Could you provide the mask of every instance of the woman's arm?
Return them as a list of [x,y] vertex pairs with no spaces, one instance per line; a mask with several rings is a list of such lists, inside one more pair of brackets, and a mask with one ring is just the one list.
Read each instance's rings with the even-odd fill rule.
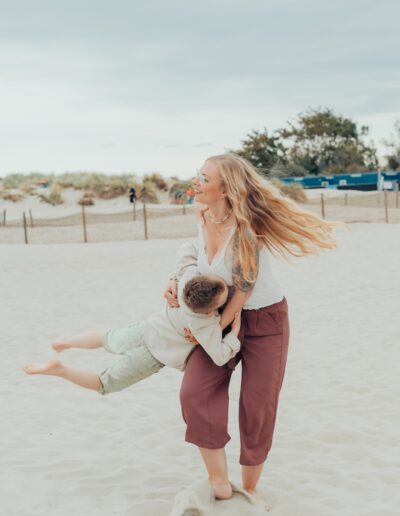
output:
[[236,313],[240,311],[243,307],[248,298],[250,297],[251,291],[247,292],[242,292],[235,288],[234,294],[221,315],[220,325],[223,331],[234,319]]
[[[234,294],[221,315],[221,319],[220,324],[223,331],[233,320],[235,316],[235,313],[241,310],[249,297],[255,284],[256,278],[251,282],[246,281],[243,276],[243,269],[240,263],[239,256],[239,235],[236,233],[232,246],[233,258],[232,271],[233,281],[235,288]],[[257,237],[253,236],[251,238],[255,248],[255,258],[258,274],[259,255],[259,251],[262,244],[258,242]]]

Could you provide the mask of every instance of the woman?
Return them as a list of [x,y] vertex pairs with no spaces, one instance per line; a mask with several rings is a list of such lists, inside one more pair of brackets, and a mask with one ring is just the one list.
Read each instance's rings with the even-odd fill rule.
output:
[[[221,315],[221,325],[223,329],[229,325],[238,311],[242,309],[241,352],[228,365],[221,367],[215,366],[200,346],[196,346],[187,363],[181,389],[181,401],[183,417],[187,425],[186,440],[198,446],[208,472],[211,485],[217,498],[226,499],[232,497],[232,488],[229,482],[226,457],[224,448],[230,437],[227,432],[228,416],[228,391],[230,378],[236,364],[241,360],[242,370],[239,415],[243,488],[257,498],[256,488],[266,459],[271,447],[279,394],[285,370],[289,336],[289,330],[287,302],[279,285],[274,278],[270,265],[270,254],[304,256],[335,247],[332,232],[334,224],[324,221],[315,215],[301,210],[290,200],[284,198],[263,180],[249,162],[234,154],[224,154],[207,159],[193,183],[198,207],[199,227],[198,268],[200,273],[211,273],[221,275],[228,284],[234,286],[234,294]],[[176,304],[176,285],[172,279],[165,295],[171,306]]]

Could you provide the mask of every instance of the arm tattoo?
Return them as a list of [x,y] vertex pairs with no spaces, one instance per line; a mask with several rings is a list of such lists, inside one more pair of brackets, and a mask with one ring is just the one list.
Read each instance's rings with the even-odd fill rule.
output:
[[246,281],[243,275],[243,269],[239,259],[239,234],[240,233],[236,232],[232,245],[233,257],[232,272],[234,285],[242,292],[248,292],[254,287],[256,280],[258,272],[259,260],[259,252],[258,243],[257,239],[252,233],[248,232],[248,235],[252,244],[254,245],[255,255],[255,260],[256,268],[254,278],[252,281]]

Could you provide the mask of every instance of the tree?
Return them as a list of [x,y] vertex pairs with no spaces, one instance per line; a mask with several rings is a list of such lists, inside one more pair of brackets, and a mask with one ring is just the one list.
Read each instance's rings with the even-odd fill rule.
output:
[[385,156],[387,161],[386,166],[391,170],[400,170],[400,120],[396,120],[394,125],[395,135],[389,140],[385,140],[384,142],[386,146],[389,150],[389,154]]
[[368,127],[363,125],[359,131],[355,122],[350,119],[335,115],[331,109],[310,109],[305,113],[299,115],[295,123],[289,122],[288,127],[278,130],[282,145],[287,144],[287,157],[289,162],[301,166],[311,174],[324,174],[345,172],[350,167],[360,170],[373,170],[377,165],[376,148],[366,145],[361,139],[368,134]]
[[248,160],[264,175],[269,175],[271,169],[277,162],[286,163],[286,150],[278,135],[269,135],[267,130],[266,128],[262,131],[253,130],[242,142],[242,148],[233,152]]

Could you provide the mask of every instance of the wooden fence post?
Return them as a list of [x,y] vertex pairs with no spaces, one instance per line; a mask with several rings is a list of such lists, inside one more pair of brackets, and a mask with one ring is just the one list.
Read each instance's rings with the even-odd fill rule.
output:
[[86,206],[82,205],[82,221],[83,227],[84,239],[84,243],[87,243],[87,236],[86,219],[85,207]]
[[347,206],[348,201],[348,197],[347,197],[348,195],[346,191],[344,199],[344,205]]
[[134,200],[133,205],[133,221],[136,222],[136,203]]
[[325,219],[325,205],[324,196],[322,192],[321,195],[321,210],[322,218]]
[[387,223],[389,222],[388,209],[388,199],[387,190],[384,190],[384,199],[385,217],[385,222]]
[[4,209],[3,214],[3,224],[5,227],[6,223],[6,209]]
[[183,215],[187,214],[186,213],[186,202],[183,202]]
[[23,212],[23,224],[24,230],[25,244],[28,244],[27,224],[25,212]]
[[144,237],[146,241],[148,238],[147,218],[147,213],[146,204],[147,203],[143,202],[143,212],[144,230]]

